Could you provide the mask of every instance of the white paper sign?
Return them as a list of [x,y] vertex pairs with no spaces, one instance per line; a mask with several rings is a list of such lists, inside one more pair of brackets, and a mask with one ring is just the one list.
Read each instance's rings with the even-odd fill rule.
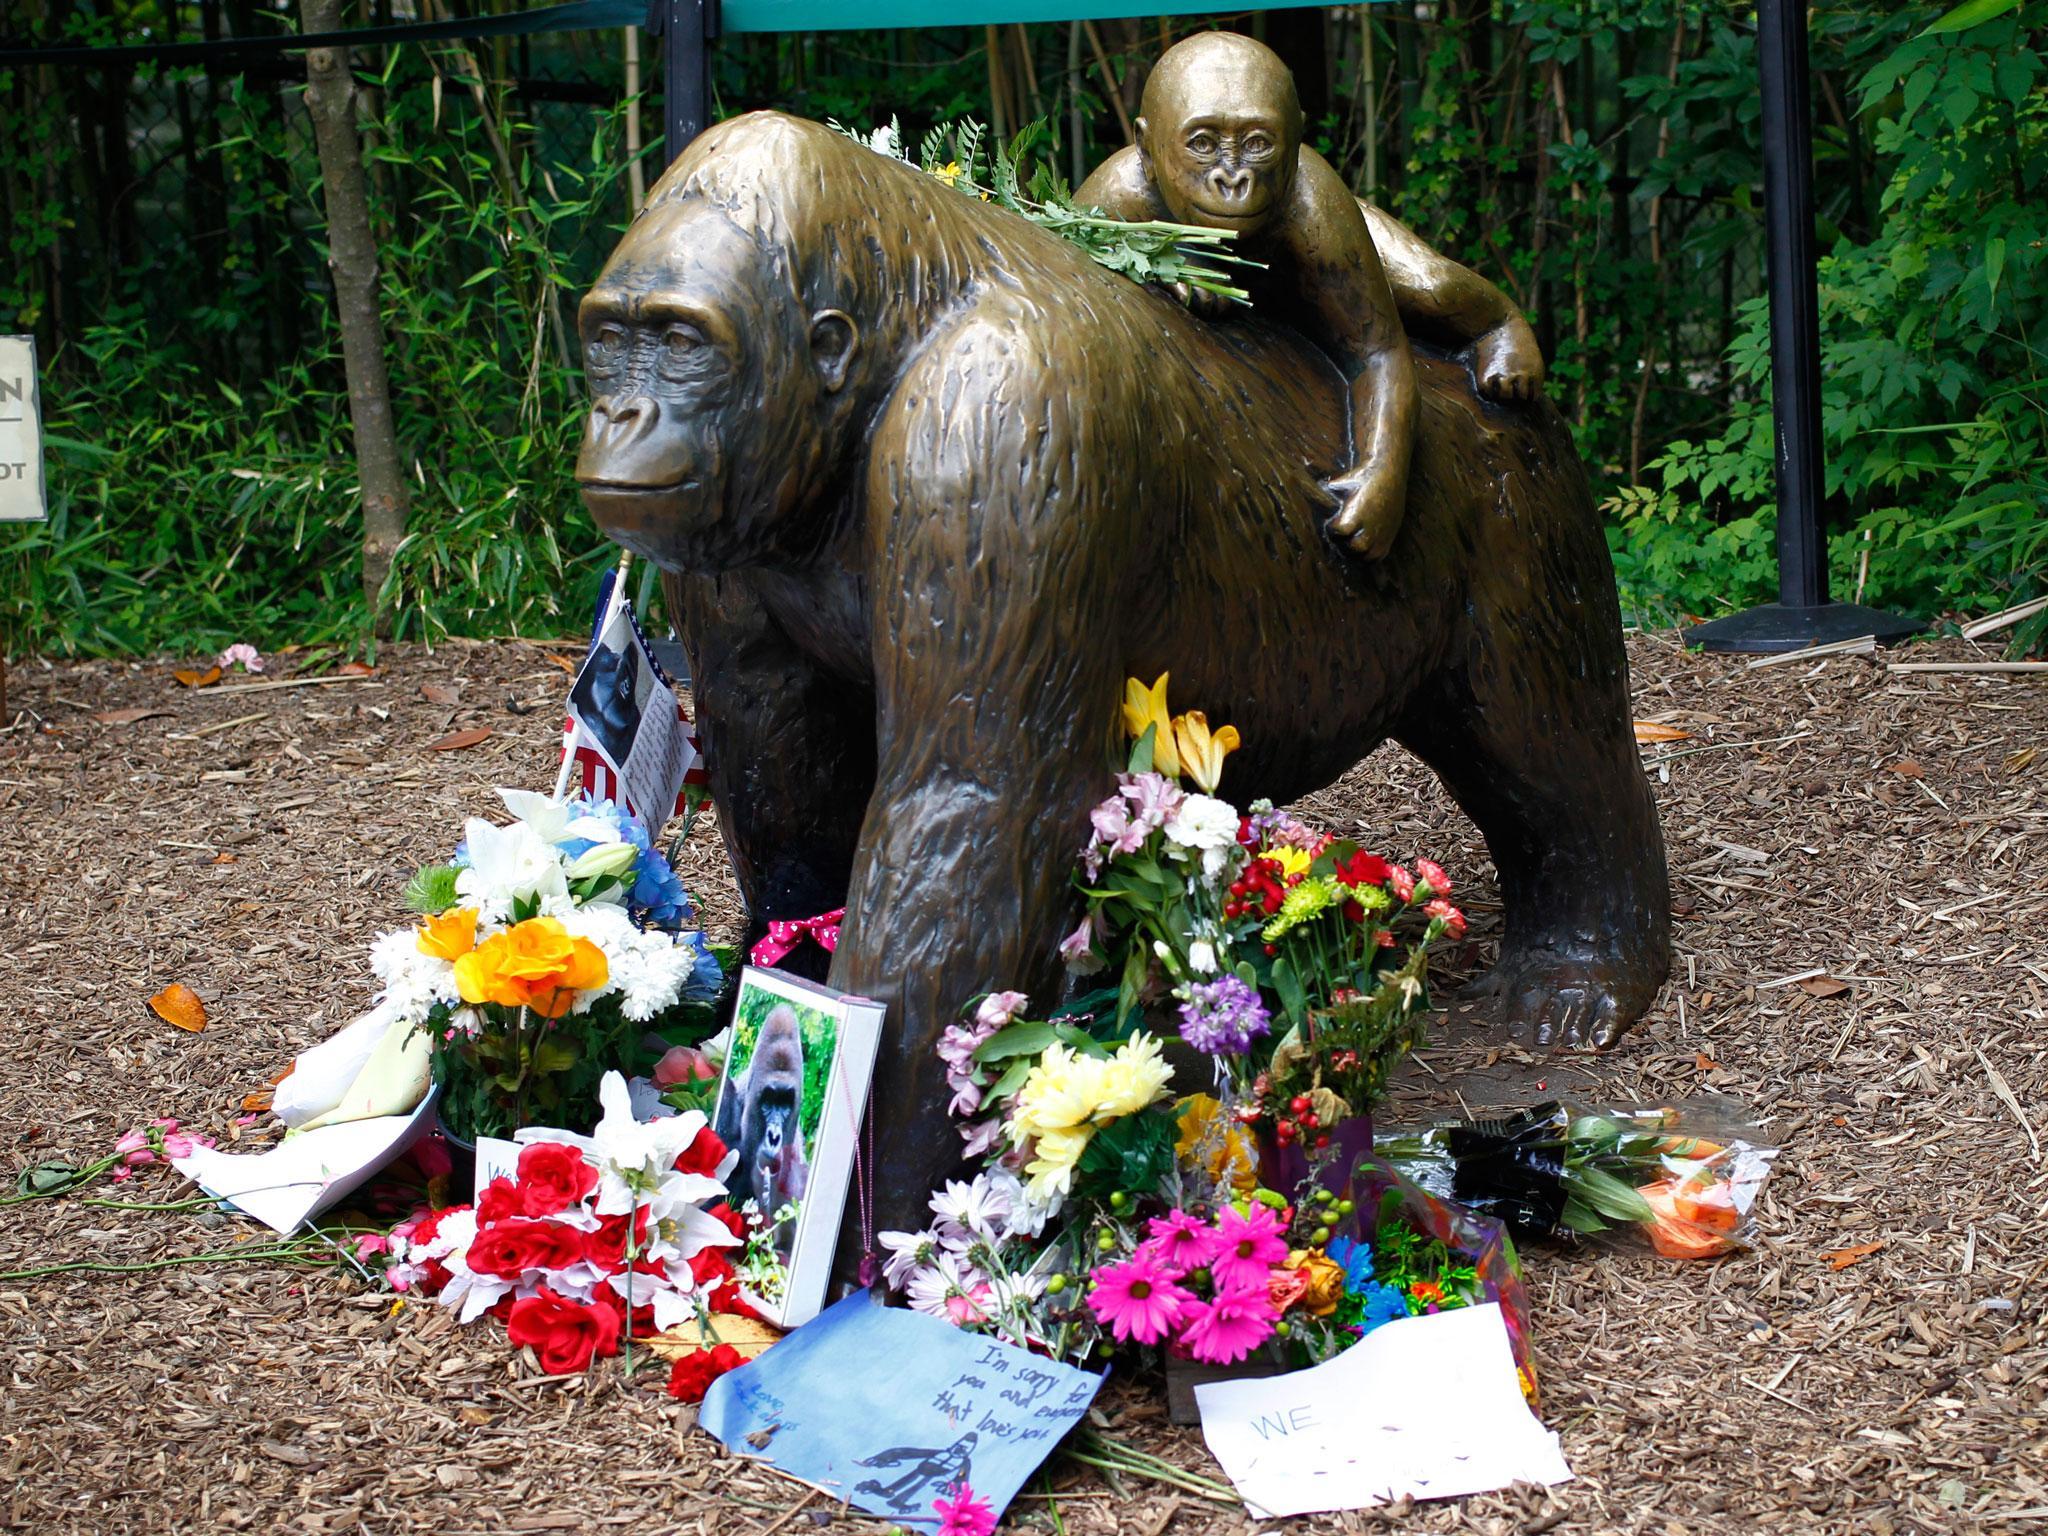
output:
[[1195,1393],[1208,1446],[1254,1514],[1261,1518],[1370,1507],[1407,1495],[1422,1500],[1492,1491],[1522,1480],[1550,1485],[1571,1479],[1557,1437],[1535,1418],[1522,1394],[1505,1326],[1496,1303],[1388,1322],[1332,1361],[1288,1375],[1197,1385]]
[[0,336],[0,521],[40,521],[46,516],[36,364],[32,336]]
[[493,1180],[499,1177],[516,1178],[520,1144],[508,1138],[480,1136],[475,1141],[474,1162],[473,1202],[480,1202],[484,1193]]

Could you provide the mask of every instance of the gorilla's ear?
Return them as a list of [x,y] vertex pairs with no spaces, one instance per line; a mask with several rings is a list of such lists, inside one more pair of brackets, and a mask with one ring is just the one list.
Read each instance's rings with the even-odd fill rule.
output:
[[814,362],[828,392],[837,392],[845,384],[860,348],[860,332],[851,317],[838,309],[824,309],[813,315],[810,337]]
[[1149,182],[1152,178],[1152,168],[1146,119],[1141,116],[1134,120],[1135,143],[1140,155],[1140,170]]

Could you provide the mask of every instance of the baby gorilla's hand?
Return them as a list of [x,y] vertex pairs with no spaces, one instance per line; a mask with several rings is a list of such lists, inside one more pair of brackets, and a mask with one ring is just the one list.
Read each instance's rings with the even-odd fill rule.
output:
[[1478,337],[1473,346],[1473,368],[1479,391],[1484,397],[1504,403],[1527,403],[1535,400],[1541,393],[1546,369],[1537,339],[1525,319],[1517,315]]
[[1197,317],[1207,320],[1216,320],[1227,314],[1234,306],[1234,301],[1223,295],[1182,282],[1174,282],[1166,286],[1171,295]]
[[1340,478],[1327,482],[1325,488],[1340,503],[1328,526],[1336,536],[1347,541],[1353,551],[1366,560],[1380,560],[1390,551],[1399,530],[1405,509],[1405,478],[1379,466],[1363,466]]

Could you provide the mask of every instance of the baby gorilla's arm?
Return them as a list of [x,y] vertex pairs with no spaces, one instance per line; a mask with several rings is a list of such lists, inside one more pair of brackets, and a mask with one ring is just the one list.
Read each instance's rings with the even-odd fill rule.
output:
[[1380,559],[1392,546],[1405,509],[1408,466],[1412,452],[1418,388],[1413,363],[1385,273],[1358,201],[1322,157],[1304,146],[1291,199],[1273,233],[1297,270],[1302,306],[1321,323],[1315,338],[1350,380],[1353,466],[1328,484],[1340,505],[1330,527],[1366,559]]
[[1532,328],[1503,291],[1474,271],[1440,254],[1386,212],[1360,201],[1403,323],[1411,331],[1439,335],[1458,347],[1474,347],[1473,370],[1481,393],[1494,400],[1526,402],[1535,399],[1542,389],[1546,368]]

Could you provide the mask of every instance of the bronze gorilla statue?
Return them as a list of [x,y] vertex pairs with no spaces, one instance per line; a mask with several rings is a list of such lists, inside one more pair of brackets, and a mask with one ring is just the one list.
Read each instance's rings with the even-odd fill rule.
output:
[[830,982],[889,1003],[893,1027],[875,1075],[879,1224],[916,1229],[928,1192],[957,1159],[934,1039],[975,993],[1013,986],[1049,1002],[1059,987],[1056,945],[1079,915],[1069,875],[1118,748],[1122,679],[1171,669],[1173,698],[1243,732],[1220,793],[1285,802],[1327,784],[1391,735],[1428,761],[1483,831],[1501,876],[1506,932],[1491,987],[1511,1028],[1536,1041],[1608,1045],[1648,1006],[1668,966],[1668,887],[1659,825],[1634,744],[1612,566],[1569,432],[1550,405],[1482,403],[1463,364],[1417,350],[1422,395],[1406,518],[1390,556],[1368,564],[1334,546],[1321,480],[1347,461],[1343,380],[1301,337],[1257,313],[1216,325],[1095,264],[1062,240],[814,123],[756,113],[705,132],[666,173],[581,308],[593,405],[577,471],[588,507],[614,539],[662,566],[690,662],[713,796],[755,922],[848,906]]

